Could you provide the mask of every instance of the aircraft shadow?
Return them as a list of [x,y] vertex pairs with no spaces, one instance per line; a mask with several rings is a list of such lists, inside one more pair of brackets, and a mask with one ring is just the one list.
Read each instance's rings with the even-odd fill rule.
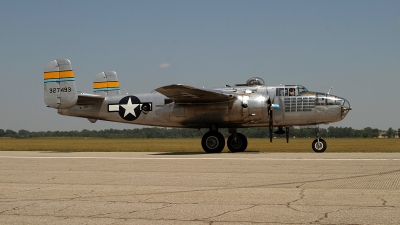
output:
[[42,152],[38,152],[41,153],[74,153],[74,151],[40,151]]
[[208,154],[204,152],[162,152],[160,153],[154,153],[149,155],[199,155]]
[[170,156],[177,155],[199,155],[214,154],[218,155],[219,154],[250,154],[261,153],[258,151],[246,151],[244,152],[239,152],[235,153],[229,152],[213,153],[199,152],[166,152],[150,154],[151,155],[172,155]]

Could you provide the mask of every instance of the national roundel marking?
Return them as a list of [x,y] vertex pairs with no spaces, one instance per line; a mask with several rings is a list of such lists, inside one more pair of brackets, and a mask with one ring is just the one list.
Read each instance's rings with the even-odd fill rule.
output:
[[141,101],[135,96],[127,96],[123,98],[122,98],[119,103],[119,110],[118,112],[121,117],[122,118],[126,120],[131,121],[135,120],[140,116],[141,112]]
[[142,113],[146,114],[150,111],[152,111],[152,102],[141,102],[140,99],[135,96],[125,96],[118,102],[120,103],[109,104],[108,107],[108,112],[118,112],[118,113],[122,119],[130,121],[136,120]]

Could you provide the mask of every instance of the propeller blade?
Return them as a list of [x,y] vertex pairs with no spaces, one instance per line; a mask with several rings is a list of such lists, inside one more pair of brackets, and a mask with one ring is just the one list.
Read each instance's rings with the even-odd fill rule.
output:
[[273,135],[273,105],[271,99],[269,98],[267,102],[268,104],[268,108],[269,124],[269,133],[270,141],[270,145],[272,145]]
[[269,109],[270,107],[269,112],[269,132],[270,140],[270,144],[272,144],[273,134],[273,111],[271,107],[272,107],[272,104],[269,104]]

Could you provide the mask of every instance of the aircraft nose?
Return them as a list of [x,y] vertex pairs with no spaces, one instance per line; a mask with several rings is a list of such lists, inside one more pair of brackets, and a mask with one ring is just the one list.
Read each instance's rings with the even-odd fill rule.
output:
[[351,109],[352,109],[350,105],[349,101],[343,98],[341,98],[343,101],[341,106],[342,108],[342,118],[343,120]]
[[340,97],[333,95],[326,95],[326,99],[325,97],[321,97],[323,98],[317,100],[321,101],[320,100],[324,101],[325,99],[327,105],[340,105],[341,107],[341,115],[343,120],[345,117],[352,108],[351,107],[349,101],[341,97]]
[[353,109],[350,107],[350,105],[349,101],[343,98],[340,98],[343,100],[342,107],[344,109],[349,110]]

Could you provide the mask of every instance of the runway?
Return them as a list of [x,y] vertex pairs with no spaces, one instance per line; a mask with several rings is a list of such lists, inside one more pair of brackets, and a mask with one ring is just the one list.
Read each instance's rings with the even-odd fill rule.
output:
[[112,152],[102,153],[48,152],[3,152],[0,155],[0,224],[210,224],[214,225],[231,224],[400,224],[400,153],[260,153],[256,152],[211,154],[187,153],[142,153],[132,152],[126,153]]

